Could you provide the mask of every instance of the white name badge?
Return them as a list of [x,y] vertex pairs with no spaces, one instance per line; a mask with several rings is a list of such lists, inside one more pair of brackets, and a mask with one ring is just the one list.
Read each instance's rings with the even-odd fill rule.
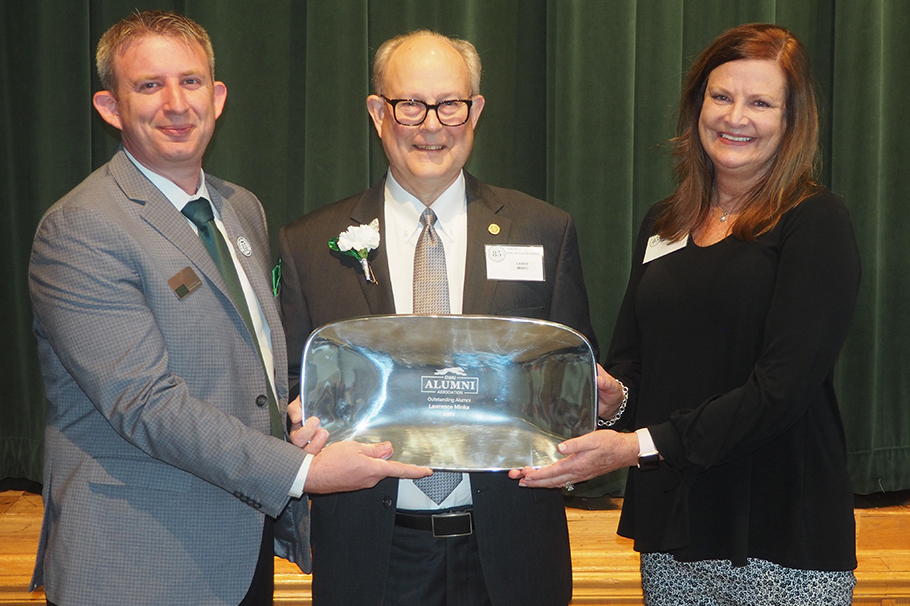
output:
[[515,246],[485,245],[485,250],[487,273],[487,280],[540,281],[545,281],[543,262],[544,250],[543,246]]
[[689,239],[688,235],[681,239],[673,242],[662,239],[659,235],[655,235],[648,239],[648,243],[644,257],[643,264],[647,263],[668,254],[685,247]]

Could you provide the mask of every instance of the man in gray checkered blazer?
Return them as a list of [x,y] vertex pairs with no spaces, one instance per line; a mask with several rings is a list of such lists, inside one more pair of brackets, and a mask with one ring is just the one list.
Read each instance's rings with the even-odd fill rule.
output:
[[[300,494],[372,487],[382,476],[422,477],[430,471],[387,461],[390,445],[335,444],[320,452],[327,435],[312,419],[303,425],[298,401],[287,407],[285,338],[269,279],[271,259],[264,213],[253,193],[202,172],[202,157],[225,102],[226,86],[214,80],[213,53],[206,31],[190,20],[168,12],[137,13],[113,26],[98,43],[98,69],[105,89],[93,97],[102,118],[121,131],[123,146],[113,158],[48,210],[36,232],[29,272],[35,331],[47,398],[44,520],[32,588],[44,585],[49,603],[90,605],[271,604],[274,549],[309,569],[307,508]],[[200,197],[211,203],[210,219],[197,230],[221,235],[236,273],[219,267],[181,208]]]

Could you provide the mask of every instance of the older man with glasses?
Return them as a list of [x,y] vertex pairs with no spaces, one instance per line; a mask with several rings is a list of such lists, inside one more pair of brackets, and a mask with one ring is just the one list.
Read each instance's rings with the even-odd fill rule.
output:
[[[279,245],[283,268],[281,303],[290,351],[289,377],[296,384],[300,369],[300,353],[312,330],[329,322],[376,314],[483,314],[537,318],[572,326],[594,342],[573,219],[565,212],[522,193],[483,184],[463,170],[473,147],[474,131],[486,102],[480,94],[480,59],[472,44],[424,30],[390,39],[379,48],[374,61],[374,91],[366,104],[389,161],[389,171],[373,188],[310,213],[280,230]],[[553,606],[570,602],[572,574],[564,503],[559,490],[524,490],[504,472],[458,473],[436,471],[430,483],[392,480],[367,490],[312,498],[313,604],[458,605],[510,604]],[[381,237],[367,258],[368,271],[355,259],[325,245],[349,226],[376,225]],[[490,276],[487,246],[526,251],[537,277],[528,280],[519,275]]]

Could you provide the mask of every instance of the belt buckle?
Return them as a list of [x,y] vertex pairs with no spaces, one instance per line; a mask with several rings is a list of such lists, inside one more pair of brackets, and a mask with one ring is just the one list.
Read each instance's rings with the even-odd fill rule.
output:
[[[431,517],[433,536],[437,538],[442,538],[462,536],[469,536],[473,531],[472,517],[471,512],[467,511],[468,512],[452,512],[440,514],[432,514]],[[447,533],[437,532],[437,528],[436,526],[437,520],[451,521],[455,518],[463,518],[467,518],[467,524],[468,528],[467,532]]]

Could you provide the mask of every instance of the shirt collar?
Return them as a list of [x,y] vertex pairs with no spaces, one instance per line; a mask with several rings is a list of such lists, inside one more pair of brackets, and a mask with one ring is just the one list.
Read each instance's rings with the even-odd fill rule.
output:
[[[133,163],[151,182],[178,210],[182,210],[187,203],[201,197],[206,198],[211,203],[211,198],[207,189],[204,171],[200,168],[199,185],[195,194],[188,194],[171,180],[149,169],[142,164],[125,148],[123,148],[127,156]],[[214,214],[217,216],[218,212],[213,203],[212,205]]]
[[[455,180],[430,206],[437,216],[436,228],[451,234],[453,222],[466,211],[466,190],[464,174],[462,170]],[[420,228],[419,218],[427,206],[403,188],[395,179],[390,169],[387,174],[386,187],[386,204],[393,206],[395,214],[402,218],[407,217],[408,223],[401,223],[413,225],[415,230]]]

